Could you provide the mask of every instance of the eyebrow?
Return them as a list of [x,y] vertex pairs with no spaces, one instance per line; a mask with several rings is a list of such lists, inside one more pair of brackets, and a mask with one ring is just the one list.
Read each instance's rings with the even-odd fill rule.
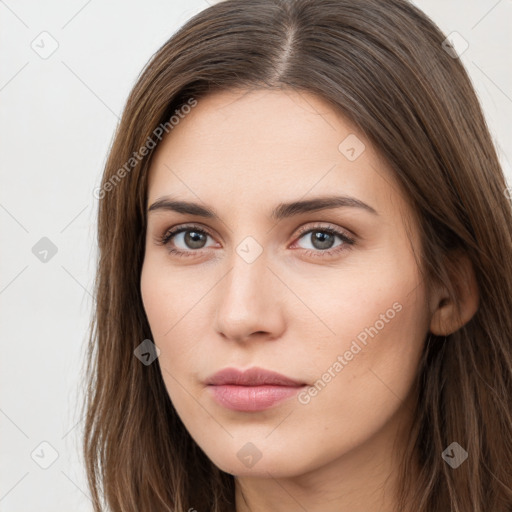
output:
[[[277,221],[286,218],[305,213],[313,212],[328,209],[347,207],[362,209],[374,215],[378,215],[377,211],[372,207],[358,199],[348,196],[325,196],[307,200],[285,203],[281,203],[274,208],[271,213],[270,218]],[[218,216],[212,208],[196,203],[172,199],[174,198],[167,196],[158,199],[148,208],[148,212],[163,210],[209,218],[220,220]]]

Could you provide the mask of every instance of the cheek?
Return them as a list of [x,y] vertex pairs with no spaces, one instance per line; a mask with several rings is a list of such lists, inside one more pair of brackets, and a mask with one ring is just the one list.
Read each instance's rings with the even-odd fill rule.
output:
[[159,338],[163,333],[171,327],[169,312],[175,299],[172,292],[167,285],[165,277],[162,276],[162,272],[158,271],[156,265],[152,264],[151,258],[146,258],[143,265],[141,275],[141,294],[145,312],[149,322],[152,333],[155,338]]
[[[180,296],[184,298],[190,297],[189,293],[177,292],[182,289],[176,281],[176,274],[171,275],[165,268],[165,266],[157,263],[149,256],[144,262],[141,274],[141,294],[146,315],[151,329],[152,341],[156,344],[160,351],[157,361],[160,367],[162,378],[168,394],[183,421],[192,414],[191,405],[187,394],[183,392],[183,370],[193,364],[191,360],[190,343],[170,343],[170,339],[175,339],[181,328],[186,324],[185,307]],[[189,340],[194,338],[192,333],[188,333]]]
[[188,369],[196,367],[200,340],[204,338],[199,331],[202,325],[200,320],[203,316],[200,302],[207,290],[204,280],[200,278],[191,282],[189,277],[181,279],[180,272],[165,265],[150,256],[144,262],[141,274],[141,293],[145,311],[151,330],[153,341],[160,350],[159,363],[162,369],[162,374],[168,388],[173,387],[172,375],[177,377]]
[[180,323],[186,322],[187,311],[191,310],[200,297],[200,285],[199,281],[192,282],[180,280],[180,272],[165,265],[157,255],[148,254],[144,262],[141,274],[141,292],[144,308],[154,337],[161,340],[168,336],[180,327]]
[[404,258],[397,260],[392,253],[382,257],[377,261],[362,261],[345,268],[312,286],[311,282],[302,281],[303,289],[295,286],[294,290],[311,308],[315,315],[313,322],[308,314],[309,321],[300,328],[310,328],[311,335],[315,332],[308,343],[312,343],[318,353],[332,352],[334,344],[335,350],[349,350],[352,340],[358,340],[363,347],[372,340],[397,337],[400,331],[404,337],[426,329],[426,303],[423,294],[423,287],[414,262]]
[[369,271],[362,273],[351,272],[343,279],[331,286],[329,295],[318,315],[325,319],[335,333],[333,342],[315,341],[314,379],[318,379],[313,393],[317,398],[311,397],[319,407],[328,407],[340,410],[350,411],[349,415],[353,420],[374,417],[376,423],[394,411],[408,394],[415,378],[428,326],[428,310],[422,282],[412,259],[399,265],[373,266]]

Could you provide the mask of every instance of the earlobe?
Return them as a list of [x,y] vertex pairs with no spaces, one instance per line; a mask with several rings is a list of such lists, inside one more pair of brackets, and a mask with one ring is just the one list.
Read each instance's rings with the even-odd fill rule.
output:
[[434,308],[429,329],[431,333],[440,336],[446,336],[455,332],[469,322],[478,309],[479,301],[479,294],[477,282],[472,263],[465,253],[459,253],[452,265],[453,271],[451,276],[453,287],[457,295],[455,303],[450,297],[446,287],[442,288],[433,300],[435,301]]

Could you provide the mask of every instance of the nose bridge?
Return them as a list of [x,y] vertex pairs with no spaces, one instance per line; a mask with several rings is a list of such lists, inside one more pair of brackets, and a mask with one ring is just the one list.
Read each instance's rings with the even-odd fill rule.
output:
[[276,306],[276,291],[272,279],[276,280],[272,273],[267,267],[266,253],[260,247],[259,251],[253,240],[244,240],[233,252],[230,269],[218,291],[217,330],[229,337],[242,339],[254,332],[264,331],[269,332],[275,331],[278,327],[279,310]]
[[231,269],[226,279],[223,292],[224,299],[232,303],[231,307],[238,304],[242,307],[247,307],[251,304],[253,309],[259,307],[258,304],[265,296],[268,290],[268,275],[270,272],[267,266],[267,258],[265,253],[261,250],[260,254],[256,254],[256,248],[249,243],[242,242],[236,249],[233,255],[231,265]]

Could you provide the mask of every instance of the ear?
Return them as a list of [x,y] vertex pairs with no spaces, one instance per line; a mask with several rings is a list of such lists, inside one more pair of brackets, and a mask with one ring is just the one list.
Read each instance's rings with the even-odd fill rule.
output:
[[447,290],[444,286],[437,290],[432,298],[431,307],[432,315],[430,325],[430,333],[440,336],[446,336],[458,330],[471,320],[478,309],[479,301],[479,293],[476,279],[472,263],[466,253],[459,251],[455,251],[452,255],[449,267],[447,267],[452,269],[450,276],[451,282],[456,293],[456,303],[452,301]]

